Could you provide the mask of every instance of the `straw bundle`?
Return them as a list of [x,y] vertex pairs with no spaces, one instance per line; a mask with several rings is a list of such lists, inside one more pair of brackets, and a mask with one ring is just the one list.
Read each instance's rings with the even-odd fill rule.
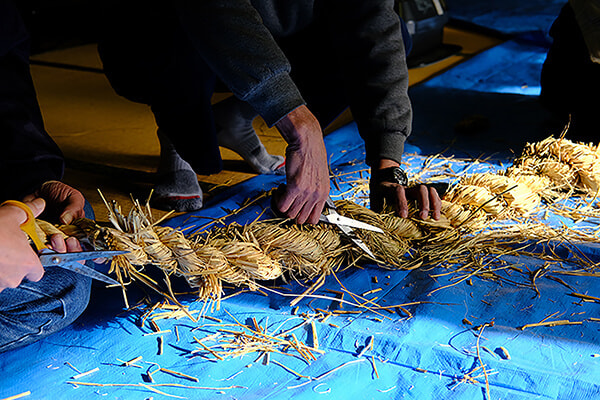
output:
[[[168,276],[181,276],[197,291],[200,299],[220,300],[223,283],[257,289],[256,281],[276,279],[288,275],[295,279],[309,279],[330,274],[340,268],[366,259],[366,255],[336,227],[330,225],[298,226],[286,220],[278,219],[254,222],[244,226],[232,224],[188,237],[179,230],[158,225],[159,221],[154,221],[148,205],[142,206],[135,200],[131,210],[125,215],[118,203],[105,201],[113,227],[100,227],[93,221],[81,219],[68,226],[55,227],[43,222],[39,224],[47,235],[63,232],[86,241],[98,249],[126,250],[131,253],[113,258],[111,269],[122,284],[138,280],[158,290],[158,284],[142,273],[146,265],[158,266]],[[426,261],[430,265],[464,262],[471,263],[481,254],[492,254],[504,248],[503,242],[517,242],[529,239],[549,240],[562,234],[541,224],[519,224],[500,231],[483,230],[492,222],[508,217],[518,218],[530,214],[543,204],[543,200],[558,196],[561,190],[571,190],[575,187],[589,192],[598,186],[600,172],[595,164],[598,148],[550,138],[542,142],[528,145],[522,154],[506,172],[475,174],[464,177],[448,191],[443,200],[440,220],[420,220],[416,204],[409,204],[409,218],[400,218],[389,208],[380,214],[348,200],[336,201],[338,213],[382,229],[383,233],[355,229],[355,233],[374,253],[376,260],[367,260],[396,268],[417,268]],[[578,240],[597,240],[594,235],[571,233]]]
[[450,191],[444,196],[444,200],[458,204],[475,206],[482,209],[486,212],[493,215],[499,215],[505,210],[506,206],[487,186],[478,186],[460,183],[450,189]]
[[497,196],[502,198],[506,202],[506,207],[523,214],[529,213],[539,205],[541,199],[539,195],[534,192],[526,185],[522,184],[508,176],[498,174],[486,173],[481,174],[474,174],[462,180],[461,184],[471,185],[488,188],[490,192]]
[[573,142],[567,139],[548,137],[542,141],[527,145],[521,157],[515,160],[515,165],[523,169],[529,170],[536,175],[544,175],[550,177],[555,183],[559,190],[579,189],[591,193],[596,193],[600,187],[600,147],[589,144]]

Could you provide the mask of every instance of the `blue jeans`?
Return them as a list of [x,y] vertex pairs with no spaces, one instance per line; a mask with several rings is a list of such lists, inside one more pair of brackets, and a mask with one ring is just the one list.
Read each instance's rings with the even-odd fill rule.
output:
[[[38,282],[23,282],[20,286],[3,290],[0,294],[0,352],[11,350],[34,342],[62,329],[72,323],[85,309],[89,301],[91,285],[91,279],[80,274],[57,267],[46,268],[43,278]],[[85,214],[87,218],[94,218],[93,210],[86,201]]]

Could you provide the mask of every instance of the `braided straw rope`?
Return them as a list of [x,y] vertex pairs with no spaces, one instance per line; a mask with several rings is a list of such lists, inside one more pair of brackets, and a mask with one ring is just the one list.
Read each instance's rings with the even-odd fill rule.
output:
[[[61,232],[83,239],[98,249],[126,250],[131,253],[113,258],[111,270],[123,284],[139,276],[146,265],[156,265],[167,274],[184,277],[192,288],[196,288],[201,299],[220,299],[223,283],[256,289],[256,281],[277,279],[287,273],[296,279],[309,279],[335,271],[345,265],[351,265],[367,257],[335,228],[329,225],[299,226],[281,219],[254,222],[244,226],[233,224],[187,237],[180,230],[158,225],[152,219],[149,206],[143,207],[134,200],[134,206],[126,217],[117,202],[106,203],[112,227],[100,227],[93,221],[82,219],[74,221],[73,225],[58,228],[39,220],[39,228],[49,235]],[[505,217],[517,218],[533,212],[543,200],[576,190],[594,194],[600,184],[600,166],[597,147],[574,143],[564,139],[548,138],[541,142],[527,145],[521,156],[505,172],[475,174],[464,177],[447,192],[443,199],[440,220],[419,220],[415,206],[411,207],[409,218],[399,218],[390,211],[380,214],[347,200],[336,201],[338,213],[381,228],[383,233],[357,230],[357,234],[375,254],[378,263],[396,268],[411,268],[410,257],[421,247],[433,254],[432,248],[445,245],[484,228],[490,221]]]

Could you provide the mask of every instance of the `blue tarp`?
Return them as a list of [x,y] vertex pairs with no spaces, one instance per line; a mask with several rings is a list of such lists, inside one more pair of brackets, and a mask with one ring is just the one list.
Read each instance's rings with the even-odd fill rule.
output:
[[[476,158],[483,154],[502,159],[510,158],[519,153],[525,142],[534,142],[549,136],[547,125],[550,115],[539,102],[541,68],[547,51],[545,47],[519,40],[510,40],[483,52],[440,75],[410,89],[409,93],[414,109],[413,133],[409,138],[409,142],[432,153]],[[470,132],[461,132],[455,128],[462,120],[477,117],[483,126]]]
[[548,32],[552,24],[559,14],[561,9],[567,2],[566,0],[532,0],[528,1],[516,0],[494,0],[477,2],[470,0],[447,0],[448,14],[450,18],[504,34],[513,36],[532,35],[548,38]]
[[[271,359],[300,374],[315,378],[334,370],[320,379],[308,381],[273,362],[265,366],[252,355],[215,362],[192,356],[198,345],[193,341],[219,329],[210,318],[194,323],[187,319],[158,321],[164,340],[163,354],[158,355],[158,340],[147,325],[140,326],[140,312],[123,312],[120,290],[94,286],[90,307],[76,323],[53,336],[25,348],[0,355],[0,398],[31,390],[30,399],[124,399],[169,398],[142,386],[74,386],[67,383],[76,373],[68,363],[82,372],[100,368],[78,381],[118,385],[145,384],[143,373],[158,366],[199,378],[199,383],[159,372],[153,374],[155,383],[183,384],[190,387],[155,386],[166,394],[194,399],[313,399],[317,398],[402,399],[485,399],[487,390],[480,366],[484,362],[492,399],[600,399],[600,324],[592,319],[599,317],[600,304],[569,295],[573,292],[599,297],[600,291],[596,278],[558,274],[563,283],[541,276],[537,281],[538,294],[521,284],[528,280],[514,270],[497,271],[503,282],[486,281],[475,276],[458,283],[443,269],[396,271],[367,265],[348,269],[328,278],[316,295],[333,297],[326,289],[341,290],[338,280],[350,291],[359,295],[374,289],[382,289],[366,296],[381,305],[405,305],[380,314],[365,312],[335,316],[323,323],[316,322],[321,353],[312,363],[282,354],[273,354]],[[541,50],[510,42],[483,54],[410,91],[415,110],[415,131],[405,152],[408,173],[419,173],[429,156],[442,152],[456,157],[494,155],[483,162],[474,163],[458,159],[442,161],[456,174],[503,169],[525,141],[534,140],[545,117],[533,94],[522,89],[535,87],[535,72],[542,60]],[[293,327],[299,322],[288,302],[307,288],[297,283],[277,282],[277,288],[239,294],[223,301],[220,310],[207,313],[227,323],[248,323],[252,318],[273,333]],[[245,200],[282,183],[282,177],[258,176],[214,197],[204,210],[168,220],[169,225],[189,228],[188,233],[205,224],[211,218],[227,215]],[[353,123],[325,137],[333,173],[345,175],[333,197],[348,189],[351,173],[358,177],[365,168],[363,144]],[[473,136],[459,136],[452,127],[467,114],[480,114],[489,118],[489,127]],[[523,272],[549,267],[543,259],[535,257],[504,258]],[[340,307],[337,301],[308,297],[299,303],[299,312]],[[253,220],[269,205],[266,199],[227,221],[245,223]],[[518,330],[523,325],[548,319],[567,319],[581,324]],[[563,250],[564,263],[550,268],[567,272],[576,268],[574,255]],[[194,312],[204,307],[191,294],[178,298]],[[599,259],[598,246],[579,246],[579,250],[596,263]],[[312,331],[308,326],[295,332],[299,340],[311,343]],[[132,305],[147,294],[131,286],[129,298]],[[121,366],[122,362],[141,356],[140,368]],[[358,358],[372,335],[373,348]],[[175,291],[187,291],[185,284],[176,282]],[[498,65],[508,58],[522,61]],[[549,218],[551,223],[567,222],[557,218]],[[472,327],[487,324],[483,331]],[[344,310],[357,310],[346,303]],[[238,290],[227,288],[226,296]],[[469,382],[464,375],[477,377]],[[517,90],[501,90],[508,86]]]
[[[539,297],[531,289],[473,278],[472,285],[465,282],[431,293],[435,289],[452,283],[445,270],[389,271],[372,265],[338,272],[337,278],[351,292],[359,294],[378,288],[376,303],[390,306],[402,304],[412,319],[400,308],[380,314],[369,312],[336,316],[317,324],[319,348],[326,352],[310,364],[297,358],[276,354],[270,358],[303,375],[317,377],[342,365],[341,369],[310,383],[272,362],[267,366],[255,361],[256,355],[216,362],[190,357],[195,348],[193,337],[202,337],[215,331],[215,322],[207,319],[194,323],[186,319],[158,321],[165,341],[163,355],[158,355],[157,336],[144,336],[151,331],[147,325],[139,327],[140,315],[134,311],[120,314],[121,300],[118,289],[94,288],[90,308],[74,325],[53,336],[25,348],[0,355],[0,365],[3,375],[0,385],[0,397],[31,390],[31,398],[116,398],[121,399],[168,398],[143,387],[120,386],[89,387],[66,384],[76,372],[66,362],[83,372],[98,367],[98,371],[78,381],[111,384],[145,384],[142,375],[156,363],[162,367],[200,378],[198,383],[163,373],[153,374],[156,383],[174,383],[215,389],[155,387],[165,393],[188,398],[282,399],[351,398],[377,399],[486,398],[485,379],[481,376],[469,383],[463,381],[463,376],[485,362],[492,398],[529,399],[589,399],[600,395],[599,325],[587,319],[598,315],[599,304],[581,301],[568,295],[572,291],[557,281],[539,278]],[[254,319],[274,332],[290,328],[299,323],[289,304],[292,293],[301,293],[305,288],[296,283],[281,284],[264,294],[248,292],[226,299],[219,310],[207,314],[233,324],[233,316],[243,324]],[[171,226],[199,226],[207,222],[202,217],[218,217],[239,206],[239,202],[280,184],[281,177],[259,176],[228,192],[203,211],[178,217],[168,221]],[[361,161],[364,151],[361,145],[347,146],[361,141],[353,124],[330,134],[326,140],[336,174],[348,174],[365,168]],[[593,278],[560,275],[564,282],[579,292],[594,296],[600,295],[600,290]],[[540,321],[559,311],[553,318],[581,321],[581,325],[516,329],[525,324]],[[340,307],[332,300],[307,298],[301,302],[299,312]],[[269,204],[265,201],[234,217],[240,223],[251,221]],[[515,266],[533,271],[545,265],[541,259],[520,257],[514,260]],[[426,156],[414,151],[406,157],[411,172],[420,171]],[[333,296],[326,289],[341,290],[334,276],[315,294]],[[199,310],[203,305],[189,295],[179,297],[192,310]],[[141,368],[120,366],[122,362],[142,355]],[[478,170],[496,170],[506,167],[501,163],[481,163]],[[295,332],[301,341],[311,342],[310,328]],[[375,336],[373,349],[356,358],[371,336]],[[454,161],[454,169],[473,168],[470,164]],[[473,325],[492,324],[481,332],[472,330]],[[141,298],[142,293],[132,289],[130,301]],[[505,348],[511,359],[503,359],[501,348]],[[572,269],[567,258],[561,268]],[[348,149],[343,157],[337,157],[342,149]],[[518,279],[507,272],[506,279]],[[342,182],[341,191],[348,189]],[[471,376],[481,375],[480,369]]]

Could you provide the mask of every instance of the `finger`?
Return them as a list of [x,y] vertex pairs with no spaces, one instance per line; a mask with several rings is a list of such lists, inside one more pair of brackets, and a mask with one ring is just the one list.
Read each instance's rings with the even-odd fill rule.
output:
[[302,223],[299,219],[301,213],[304,207],[305,203],[303,200],[298,197],[296,197],[294,201],[287,211],[286,214],[288,218],[296,220],[297,223]]
[[403,218],[408,218],[408,203],[406,195],[405,188],[398,184],[395,188],[395,196],[397,215]]
[[52,249],[57,252],[61,253],[65,253],[67,250],[67,245],[66,245],[64,237],[60,234],[55,234],[50,237],[50,244]]
[[382,189],[378,186],[380,185],[370,185],[369,195],[370,201],[370,207],[373,211],[377,212],[381,212],[383,208],[383,196]]
[[312,211],[308,220],[309,223],[314,224],[318,224],[320,220],[321,215],[322,215],[325,204],[325,201],[321,201],[316,204]]
[[36,260],[35,260],[33,265],[30,269],[29,273],[26,274],[25,277],[28,280],[34,282],[38,282],[43,277],[44,273],[44,269],[41,263],[37,257],[36,256]]
[[278,209],[283,213],[287,215],[289,210],[292,206],[294,202],[295,198],[286,186],[278,197],[277,196],[275,202]]
[[284,194],[285,188],[285,184],[281,184],[277,189],[273,190],[273,191],[271,195],[271,202],[270,206],[274,215],[278,217],[285,217],[285,215],[281,210],[279,206],[280,202],[281,202],[281,198]]
[[303,207],[300,210],[296,218],[296,223],[298,224],[302,224],[306,223],[308,219],[311,214],[313,208],[310,204],[306,203],[305,203]]
[[430,208],[429,195],[429,191],[427,186],[423,185],[419,185],[418,192],[419,190],[419,197],[418,199],[420,212],[419,215],[421,219],[426,220],[429,216]]
[[68,237],[65,241],[67,251],[70,252],[81,252],[82,250],[80,242],[74,237]]
[[[79,241],[74,237],[68,237],[65,241],[68,253],[69,252],[81,252],[82,248]],[[82,260],[78,262],[81,264],[84,264],[85,262],[86,261]]]
[[24,202],[30,202],[34,200],[37,197],[36,194],[32,193],[32,194],[27,195],[21,200]]
[[84,214],[83,210],[85,203],[83,196],[78,193],[74,193],[68,197],[67,203],[60,217],[61,222],[64,224],[70,224],[74,219],[79,218],[83,218]]
[[300,212],[296,221],[299,224],[309,223],[310,224],[316,224],[319,222],[319,218],[323,209],[323,203],[319,201],[309,201],[311,202],[306,202]]
[[441,216],[441,208],[442,202],[440,197],[436,189],[430,186],[429,191],[430,207],[432,208],[433,212],[433,217],[435,220],[439,220]]
[[29,200],[25,200],[24,198],[24,202],[28,205],[32,212],[34,216],[34,217],[38,217],[43,211],[45,207],[46,204],[44,199],[42,198],[37,198],[33,197]]

